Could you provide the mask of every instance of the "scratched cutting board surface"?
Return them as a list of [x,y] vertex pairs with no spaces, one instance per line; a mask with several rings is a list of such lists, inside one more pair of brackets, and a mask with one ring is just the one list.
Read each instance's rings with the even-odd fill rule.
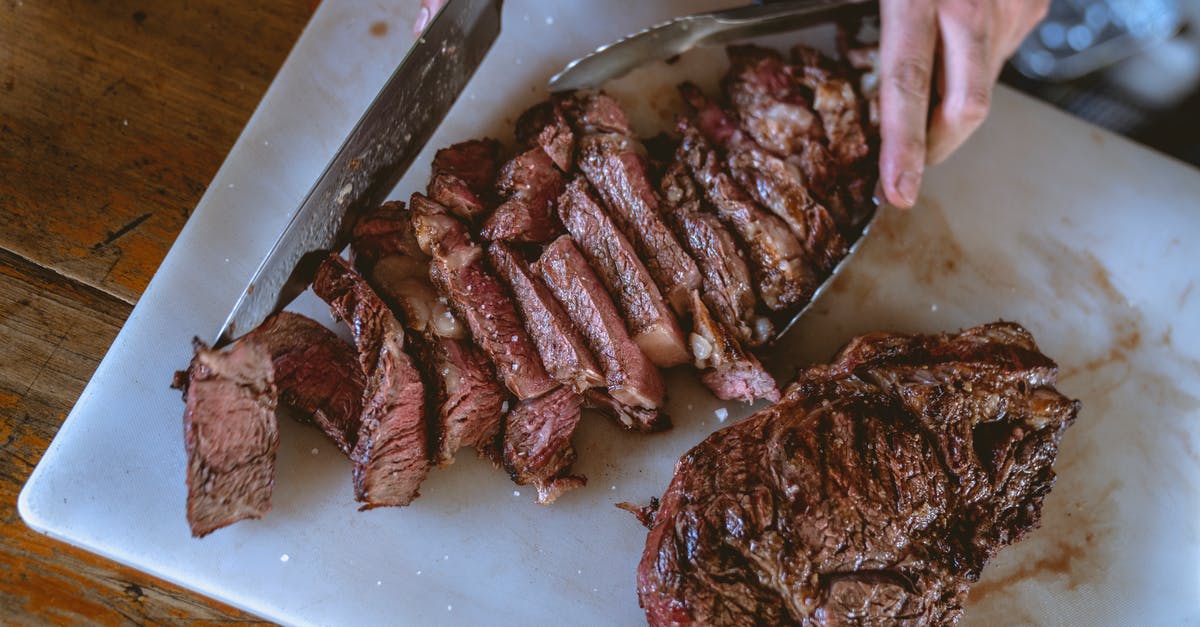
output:
[[[732,422],[751,410],[712,399],[686,372],[669,375],[669,407],[678,427],[653,437],[625,433],[596,416],[586,417],[576,443],[589,485],[549,507],[534,505],[532,493],[464,451],[452,467],[432,474],[413,507],[358,512],[351,498],[349,464],[316,431],[283,419],[273,509],[263,520],[238,523],[201,541],[190,538],[185,520],[182,402],[168,386],[172,371],[188,363],[192,335],[211,336],[300,200],[410,44],[404,33],[417,2],[325,0],[20,496],[20,514],[34,528],[271,619],[296,624],[404,623],[637,624],[643,620],[634,591],[634,572],[646,533],[613,503],[661,495],[677,457],[720,425],[713,412],[724,405]],[[1006,90],[999,90],[989,122],[949,163],[932,171],[916,210],[883,214],[856,259],[769,361],[785,379],[797,365],[825,360],[844,342],[861,331],[946,331],[1001,318],[1023,322],[1061,367],[1060,389],[1084,402],[1078,421],[1066,434],[1041,529],[991,562],[972,594],[964,624],[1173,624],[1200,621],[1200,257],[1200,173]],[[566,61],[631,30],[723,2],[558,3],[511,0],[505,5],[502,34],[477,75],[394,196],[401,199],[422,186],[434,147],[488,133],[510,142],[514,115],[544,94],[544,81]],[[650,133],[678,106],[670,86],[688,77],[711,89],[725,66],[720,50],[700,50],[669,66],[653,64],[609,87],[630,107],[640,131]],[[307,294],[292,308],[329,321],[328,311]],[[827,30],[773,40],[830,43]]]

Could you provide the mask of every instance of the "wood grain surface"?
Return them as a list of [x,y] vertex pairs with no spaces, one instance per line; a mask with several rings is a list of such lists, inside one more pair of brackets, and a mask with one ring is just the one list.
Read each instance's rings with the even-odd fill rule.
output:
[[107,0],[0,0],[0,623],[144,624],[254,621],[252,617],[33,532],[22,523],[15,509],[18,492],[58,429],[316,7],[318,0]]

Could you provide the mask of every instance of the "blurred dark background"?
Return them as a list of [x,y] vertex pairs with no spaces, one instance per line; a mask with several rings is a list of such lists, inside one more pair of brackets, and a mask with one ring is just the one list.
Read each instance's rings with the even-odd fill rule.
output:
[[1200,0],[1053,0],[1048,16],[1028,37],[1001,76],[1003,82],[1085,119],[1200,167]]

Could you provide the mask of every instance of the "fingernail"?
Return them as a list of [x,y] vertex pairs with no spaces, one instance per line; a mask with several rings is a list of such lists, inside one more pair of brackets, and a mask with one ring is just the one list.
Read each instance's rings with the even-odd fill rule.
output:
[[419,12],[413,27],[414,35],[419,36],[428,25],[430,18],[430,12],[428,8],[423,6]]
[[919,191],[920,179],[920,174],[910,170],[901,173],[897,179],[895,187],[905,205],[912,206],[916,202]]

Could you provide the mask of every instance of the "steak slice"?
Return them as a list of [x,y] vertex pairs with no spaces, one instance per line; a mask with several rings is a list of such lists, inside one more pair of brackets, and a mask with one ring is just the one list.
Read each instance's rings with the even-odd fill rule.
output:
[[634,134],[625,111],[618,101],[605,92],[592,90],[579,90],[560,94],[555,94],[552,99],[560,108],[566,118],[579,134],[602,133],[612,133],[632,137]]
[[521,400],[540,396],[557,386],[546,372],[536,348],[523,325],[514,303],[499,281],[489,273],[484,264],[482,249],[472,241],[465,225],[445,212],[443,208],[419,194],[415,194],[410,204],[415,214],[414,222],[417,238],[423,250],[434,258],[429,271],[434,285],[468,327],[475,342],[492,361],[498,375],[513,394]]
[[[760,298],[767,308],[774,311],[785,311],[807,303],[821,280],[807,262],[799,242],[780,218],[764,210],[724,171],[717,153],[698,129],[685,119],[680,125],[683,136],[679,149],[679,162],[684,163],[718,216],[735,231],[746,248]],[[700,110],[698,121],[704,122],[704,116],[710,116],[715,106]],[[707,124],[709,133],[720,132],[721,127]],[[690,92],[685,85],[684,94],[700,92]]]
[[[653,431],[669,428],[669,424],[664,422],[662,427],[655,424],[663,420],[658,409],[649,409],[623,403],[614,398],[606,389],[594,388],[586,391],[583,395],[584,406],[593,409],[615,421],[627,429],[636,429],[646,431]],[[650,428],[642,428],[638,425],[657,425]]]
[[702,209],[696,186],[682,163],[674,162],[667,169],[660,181],[660,189],[668,222],[695,260],[701,272],[704,301],[720,321],[732,331],[737,339],[751,346],[763,346],[775,332],[769,319],[757,313],[758,300],[754,292],[750,271],[743,254],[734,237],[716,215]]
[[555,216],[554,203],[563,189],[564,181],[563,176],[548,154],[539,147],[534,147],[515,157],[504,166],[497,181],[497,188],[501,195],[507,198],[483,224],[480,235],[484,240],[537,243],[547,242],[562,233],[562,228]]
[[539,278],[534,275],[523,258],[502,242],[495,242],[488,246],[489,258],[494,269],[511,290],[522,317],[549,375],[562,384],[571,386],[579,392],[605,384],[604,375],[582,336],[567,314]]
[[699,293],[693,293],[693,330],[689,338],[696,368],[702,371],[701,382],[720,400],[740,400],[749,404],[760,398],[775,402],[779,400],[780,394],[774,379],[754,356],[743,349],[737,339],[720,323],[714,320]]
[[580,176],[570,183],[558,202],[558,214],[574,242],[600,278],[622,313],[632,339],[655,365],[664,368],[687,363],[690,359],[681,328],[654,281],[628,241],[611,218],[599,205],[592,195],[585,180]]
[[506,417],[504,430],[503,453],[504,466],[518,485],[534,484],[538,492],[537,502],[543,504],[553,503],[564,492],[586,485],[586,478],[567,474],[577,456],[570,441],[579,422],[582,397],[570,387],[564,385],[538,398],[520,401]]
[[493,204],[492,189],[500,156],[501,146],[495,139],[486,138],[462,142],[436,152],[432,165],[433,174],[427,188],[429,196],[466,221],[476,223]]
[[[534,269],[541,277],[587,340],[594,354],[604,369],[608,392],[622,404],[656,411],[664,401],[664,384],[659,372],[640,349],[630,338],[613,302],[582,255],[567,236],[562,236],[547,246]],[[655,412],[632,426],[640,430],[652,431],[667,428],[670,424],[664,415]]]
[[516,123],[515,135],[519,144],[526,149],[540,147],[561,171],[570,172],[574,166],[575,141],[574,134],[557,99],[552,99],[535,105],[521,114]]
[[279,439],[275,413],[277,396],[270,353],[255,340],[238,340],[226,351],[212,350],[196,338],[195,354],[187,371],[176,373],[173,386],[183,391],[185,401],[184,432],[187,455],[187,517],[193,537],[203,537],[216,530],[246,518],[260,518],[269,510],[274,481],[276,453]]
[[868,157],[869,149],[860,116],[861,107],[852,85],[846,80],[839,78],[829,78],[816,85],[814,92],[814,107],[820,116],[830,151],[838,163],[845,167]]
[[491,447],[499,432],[507,393],[497,379],[489,361],[467,337],[466,326],[453,314],[444,300],[438,297],[429,281],[429,259],[417,244],[410,214],[401,203],[386,203],[382,208],[363,215],[356,226],[351,246],[357,264],[370,284],[411,332],[410,337],[429,398],[429,447],[432,462],[441,466],[453,462],[455,452],[463,446],[474,446],[481,454]]
[[345,321],[351,329],[358,352],[358,360],[366,379],[361,424],[356,443],[350,454],[353,465],[353,482],[356,500],[364,503],[361,509],[408,504],[419,495],[418,489],[429,469],[425,415],[425,394],[421,378],[405,350],[405,335],[402,327],[384,303],[358,274],[338,254],[332,254],[319,266],[312,285],[313,291],[329,305],[335,317]]
[[283,311],[271,316],[246,336],[267,350],[273,363],[274,379],[280,401],[302,412],[335,443],[342,452],[348,455],[355,446],[362,413],[363,394],[366,382],[354,348],[318,322],[299,314]]
[[752,45],[737,45],[726,48],[731,65],[722,83],[749,137],[760,146],[783,158],[801,152],[805,144],[822,136],[822,126],[780,55],[773,50]]
[[988,559],[1038,526],[1042,501],[1054,480],[1053,464],[1062,435],[1080,408],[1053,388],[1056,368],[1020,326],[1000,322],[953,334],[918,336],[878,333],[855,338],[830,364],[805,369],[781,402],[714,434],[682,457],[654,519],[638,573],[639,598],[650,624],[951,624],[959,619],[970,588]]
[[602,199],[616,223],[633,244],[654,280],[675,311],[681,315],[687,314],[688,292],[700,288],[701,281],[698,268],[663,221],[658,199],[649,180],[646,161],[637,142],[624,134],[584,134],[579,143],[579,167]]

